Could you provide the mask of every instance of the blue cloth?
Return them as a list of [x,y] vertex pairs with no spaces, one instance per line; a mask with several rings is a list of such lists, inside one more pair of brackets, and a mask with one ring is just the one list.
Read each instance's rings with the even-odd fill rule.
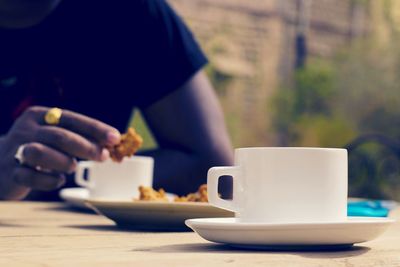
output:
[[383,201],[376,200],[373,200],[369,201],[365,201],[349,202],[348,205],[348,216],[356,216],[377,217],[387,217],[389,213],[391,205],[387,205],[387,202]]

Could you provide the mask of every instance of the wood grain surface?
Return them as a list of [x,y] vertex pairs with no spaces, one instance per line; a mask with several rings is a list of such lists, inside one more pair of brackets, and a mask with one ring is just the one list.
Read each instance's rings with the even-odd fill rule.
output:
[[[114,226],[113,222],[99,215],[77,212],[66,208],[63,203],[5,202],[0,202],[0,266],[121,266],[204,266],[208,267],[217,266],[289,266],[293,267],[300,266],[344,266],[348,267],[359,266],[367,267],[386,266],[400,266],[400,223],[396,222],[384,235],[373,241],[357,245],[350,250],[310,252],[304,251],[257,251],[233,249],[227,246],[214,244],[204,240],[192,232],[140,232],[121,230]],[[400,210],[392,211],[392,217],[400,218]]]

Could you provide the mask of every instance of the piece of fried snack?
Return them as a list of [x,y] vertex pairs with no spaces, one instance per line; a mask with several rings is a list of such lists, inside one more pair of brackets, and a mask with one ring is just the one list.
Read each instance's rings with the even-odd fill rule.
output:
[[133,155],[134,155],[141,146],[143,142],[143,141],[142,137],[138,134],[136,132],[133,128],[129,128],[127,132],[121,136],[121,140],[119,144],[112,146],[108,146],[107,149],[109,150],[110,156],[111,159],[116,162],[120,162],[122,161],[124,157],[129,157]]
[[177,197],[174,198],[174,201],[177,202],[208,202],[207,190],[207,186],[208,185],[204,184],[200,186],[197,192],[188,194],[187,196]]
[[140,191],[139,199],[137,200],[154,201],[158,201],[167,202],[169,201],[166,195],[164,190],[162,188],[157,191],[155,190],[151,187],[139,186],[139,193]]

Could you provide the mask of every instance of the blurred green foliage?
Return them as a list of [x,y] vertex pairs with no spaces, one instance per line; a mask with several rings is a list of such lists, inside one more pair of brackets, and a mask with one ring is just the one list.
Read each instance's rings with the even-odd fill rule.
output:
[[157,143],[145,121],[139,109],[134,109],[129,123],[129,126],[133,127],[143,138],[143,144],[140,150],[146,150],[153,149],[157,147]]
[[[277,90],[271,101],[272,127],[277,135],[279,145],[288,146],[303,146],[344,147],[357,137],[369,133],[380,134],[386,138],[398,143],[400,138],[400,50],[397,45],[400,38],[396,35],[392,35],[392,39],[384,44],[371,40],[363,40],[356,42],[345,48],[332,58],[326,59],[310,59],[305,67],[296,71],[290,84],[286,84]],[[392,149],[382,143],[377,142],[362,144],[349,154],[349,165],[350,195],[374,198],[388,198],[400,200],[400,157],[394,153]]]
[[352,125],[343,114],[335,111],[335,99],[337,95],[335,88],[335,72],[332,64],[319,60],[315,60],[295,73],[292,86],[281,87],[272,98],[272,127],[277,133],[280,145],[295,146],[309,146],[342,147],[357,135],[353,125]]
[[211,84],[215,85],[214,87],[218,94],[218,95],[222,96],[226,94],[226,91],[232,81],[233,77],[222,72],[217,69],[213,64],[209,64],[205,69],[206,74],[209,79],[210,79]]
[[398,201],[400,200],[400,158],[390,151],[390,148],[381,145],[377,143],[367,143],[349,153],[349,195],[354,196],[365,197],[377,199],[394,199]]
[[[332,144],[344,145],[357,135],[368,132],[380,133],[391,138],[400,140],[400,49],[392,43],[381,48],[372,42],[363,41],[352,45],[332,59],[327,60],[311,59],[305,67],[296,71],[292,83],[277,90],[272,100],[273,128],[280,135],[284,137],[284,145],[309,144],[320,144],[320,140],[332,139]],[[312,143],[303,131],[314,133],[317,140]],[[328,131],[319,128],[332,127],[331,135]],[[334,129],[340,130],[340,136]],[[328,144],[331,142],[326,140],[324,144]],[[324,123],[325,119],[330,125]]]

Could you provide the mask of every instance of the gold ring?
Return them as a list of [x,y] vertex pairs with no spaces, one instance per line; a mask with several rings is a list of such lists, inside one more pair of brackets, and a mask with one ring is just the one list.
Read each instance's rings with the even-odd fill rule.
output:
[[58,108],[50,108],[45,115],[45,122],[50,125],[55,125],[59,124],[62,114],[62,110]]

